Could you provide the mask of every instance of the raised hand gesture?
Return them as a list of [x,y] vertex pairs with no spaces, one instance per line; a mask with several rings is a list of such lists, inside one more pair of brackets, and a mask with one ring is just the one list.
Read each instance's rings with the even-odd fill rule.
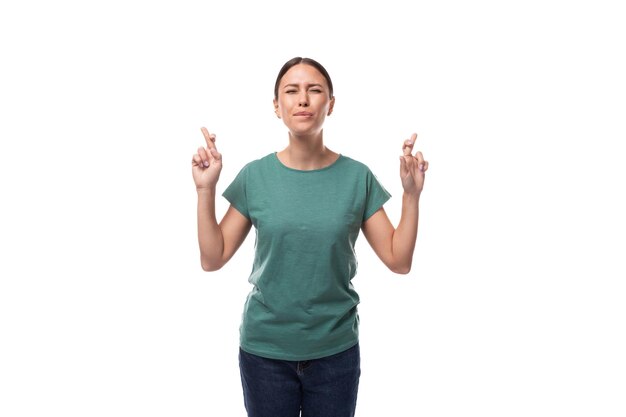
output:
[[428,168],[428,162],[424,160],[422,153],[418,151],[413,156],[412,151],[418,134],[413,133],[410,139],[406,140],[403,145],[403,154],[400,158],[400,175],[404,192],[408,194],[419,196],[421,193],[424,185],[425,173]]
[[222,168],[222,156],[217,150],[215,144],[216,137],[215,134],[210,134],[206,128],[202,126],[201,130],[204,136],[207,146],[207,148],[199,147],[197,154],[193,155],[192,162],[192,171],[193,177],[197,190],[215,188]]

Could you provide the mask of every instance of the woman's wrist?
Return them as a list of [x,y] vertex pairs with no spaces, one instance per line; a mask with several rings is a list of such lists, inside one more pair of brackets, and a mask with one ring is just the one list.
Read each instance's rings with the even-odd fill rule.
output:
[[198,196],[214,196],[216,192],[216,186],[214,185],[212,186],[200,187],[196,187],[196,189]]
[[403,200],[406,200],[418,203],[421,195],[421,192],[407,192],[406,189],[403,193]]

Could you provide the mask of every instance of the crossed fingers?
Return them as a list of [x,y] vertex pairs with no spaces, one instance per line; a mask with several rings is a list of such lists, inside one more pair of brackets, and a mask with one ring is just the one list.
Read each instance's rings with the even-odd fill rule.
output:
[[208,148],[215,148],[215,141],[216,137],[215,134],[210,134],[206,128],[202,126],[201,130],[205,139]]
[[405,161],[410,164],[411,162],[416,161],[418,165],[419,171],[425,172],[428,168],[428,162],[424,160],[422,153],[418,150],[413,156],[412,153],[417,137],[417,133],[413,133],[409,139],[404,141],[403,148],[403,154]]
[[221,161],[221,154],[217,150],[215,143],[216,135],[209,133],[205,127],[202,127],[201,130],[205,139],[207,146],[206,148],[200,147],[197,152],[194,156],[193,160],[197,165],[205,167],[209,167],[213,161]]

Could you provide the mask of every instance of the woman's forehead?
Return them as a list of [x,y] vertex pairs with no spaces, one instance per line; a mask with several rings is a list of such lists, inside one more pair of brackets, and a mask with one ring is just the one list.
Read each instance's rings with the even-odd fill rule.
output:
[[281,85],[291,84],[310,83],[320,84],[327,85],[325,78],[317,69],[310,65],[302,64],[298,64],[288,70],[284,75],[281,80]]

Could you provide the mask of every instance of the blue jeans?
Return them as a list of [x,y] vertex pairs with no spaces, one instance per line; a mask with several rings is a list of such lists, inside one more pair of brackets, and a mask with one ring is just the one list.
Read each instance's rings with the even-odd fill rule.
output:
[[248,353],[240,349],[239,360],[245,406],[249,417],[299,417],[302,410],[301,417],[353,417],[355,412],[360,371],[360,351],[358,344],[343,352],[319,359],[304,361],[289,361],[269,359]]

